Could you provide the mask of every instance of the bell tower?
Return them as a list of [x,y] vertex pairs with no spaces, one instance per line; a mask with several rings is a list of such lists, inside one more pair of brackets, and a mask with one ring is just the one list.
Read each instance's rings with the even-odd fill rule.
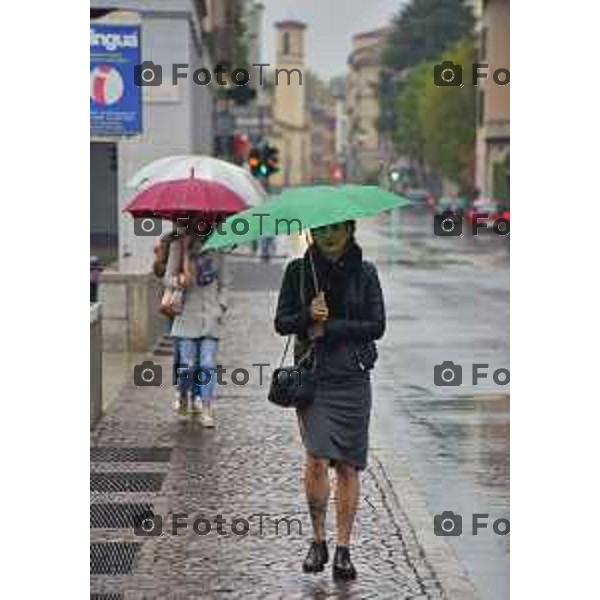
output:
[[308,135],[306,119],[306,105],[304,88],[305,44],[305,35],[306,25],[299,21],[283,21],[276,23],[276,61],[274,81],[274,100],[273,109],[275,141],[280,151],[280,171],[272,179],[272,184],[276,186],[300,185],[308,181]]

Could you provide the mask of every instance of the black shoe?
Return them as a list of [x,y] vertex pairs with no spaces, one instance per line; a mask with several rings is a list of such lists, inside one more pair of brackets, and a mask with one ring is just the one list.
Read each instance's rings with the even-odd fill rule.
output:
[[349,549],[347,546],[342,546],[338,545],[336,548],[333,564],[333,578],[343,580],[352,580],[356,579],[357,573],[355,568],[351,561]]
[[303,563],[303,571],[306,573],[315,573],[323,571],[325,565],[329,559],[327,545],[325,541],[320,542],[312,541]]

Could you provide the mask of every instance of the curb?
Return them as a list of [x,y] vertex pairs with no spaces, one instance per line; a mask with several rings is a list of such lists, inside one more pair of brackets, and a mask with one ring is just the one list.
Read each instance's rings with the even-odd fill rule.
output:
[[[396,523],[402,524],[414,535],[414,541],[419,548],[420,560],[430,571],[443,592],[443,598],[450,600],[481,600],[472,581],[450,545],[443,538],[433,534],[433,516],[427,508],[424,493],[415,479],[411,476],[409,464],[405,456],[396,450],[380,447],[375,442],[371,450],[372,471],[382,491],[388,499],[388,507]],[[377,442],[377,417],[374,410],[372,415],[373,423],[373,439]]]

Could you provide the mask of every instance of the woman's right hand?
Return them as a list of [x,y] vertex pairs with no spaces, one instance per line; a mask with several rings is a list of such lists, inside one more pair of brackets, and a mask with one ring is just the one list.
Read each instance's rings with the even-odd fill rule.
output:
[[311,303],[311,314],[312,320],[316,323],[322,323],[328,319],[329,313],[327,305],[325,299],[324,293],[325,292],[321,291],[314,297]]

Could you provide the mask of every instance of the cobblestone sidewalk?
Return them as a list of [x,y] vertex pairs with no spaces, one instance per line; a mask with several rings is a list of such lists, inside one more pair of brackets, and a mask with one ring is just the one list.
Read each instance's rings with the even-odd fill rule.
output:
[[[170,358],[151,357],[163,370],[163,386],[136,388],[131,378],[91,436],[91,598],[161,599],[228,598],[283,598],[413,599],[446,597],[408,521],[393,511],[381,464],[376,461],[362,475],[361,501],[351,548],[359,576],[356,582],[341,585],[332,581],[329,567],[319,575],[302,574],[301,563],[311,536],[309,517],[304,501],[301,475],[303,453],[293,411],[279,409],[266,402],[268,379],[259,384],[259,370],[252,363],[270,363],[265,375],[279,362],[284,343],[271,329],[276,296],[275,289],[265,290],[255,281],[253,290],[235,290],[219,361],[230,373],[233,368],[246,368],[251,381],[243,387],[230,383],[221,387],[217,410],[218,427],[207,431],[196,422],[175,417],[171,408],[173,390],[170,384]],[[152,514],[163,518],[162,535],[141,537],[133,532],[134,523]],[[199,535],[192,530],[192,522],[200,515],[213,523],[210,533]],[[328,539],[332,550],[335,542],[335,505],[332,497],[328,518]],[[174,536],[170,527],[175,514],[188,514],[187,527]],[[237,517],[250,523],[247,535],[234,535],[231,523]],[[224,519],[223,536],[216,531],[217,514]],[[279,534],[275,533],[276,522],[284,518],[292,519],[289,535],[284,521],[278,522]],[[257,515],[262,513],[262,536]]]

